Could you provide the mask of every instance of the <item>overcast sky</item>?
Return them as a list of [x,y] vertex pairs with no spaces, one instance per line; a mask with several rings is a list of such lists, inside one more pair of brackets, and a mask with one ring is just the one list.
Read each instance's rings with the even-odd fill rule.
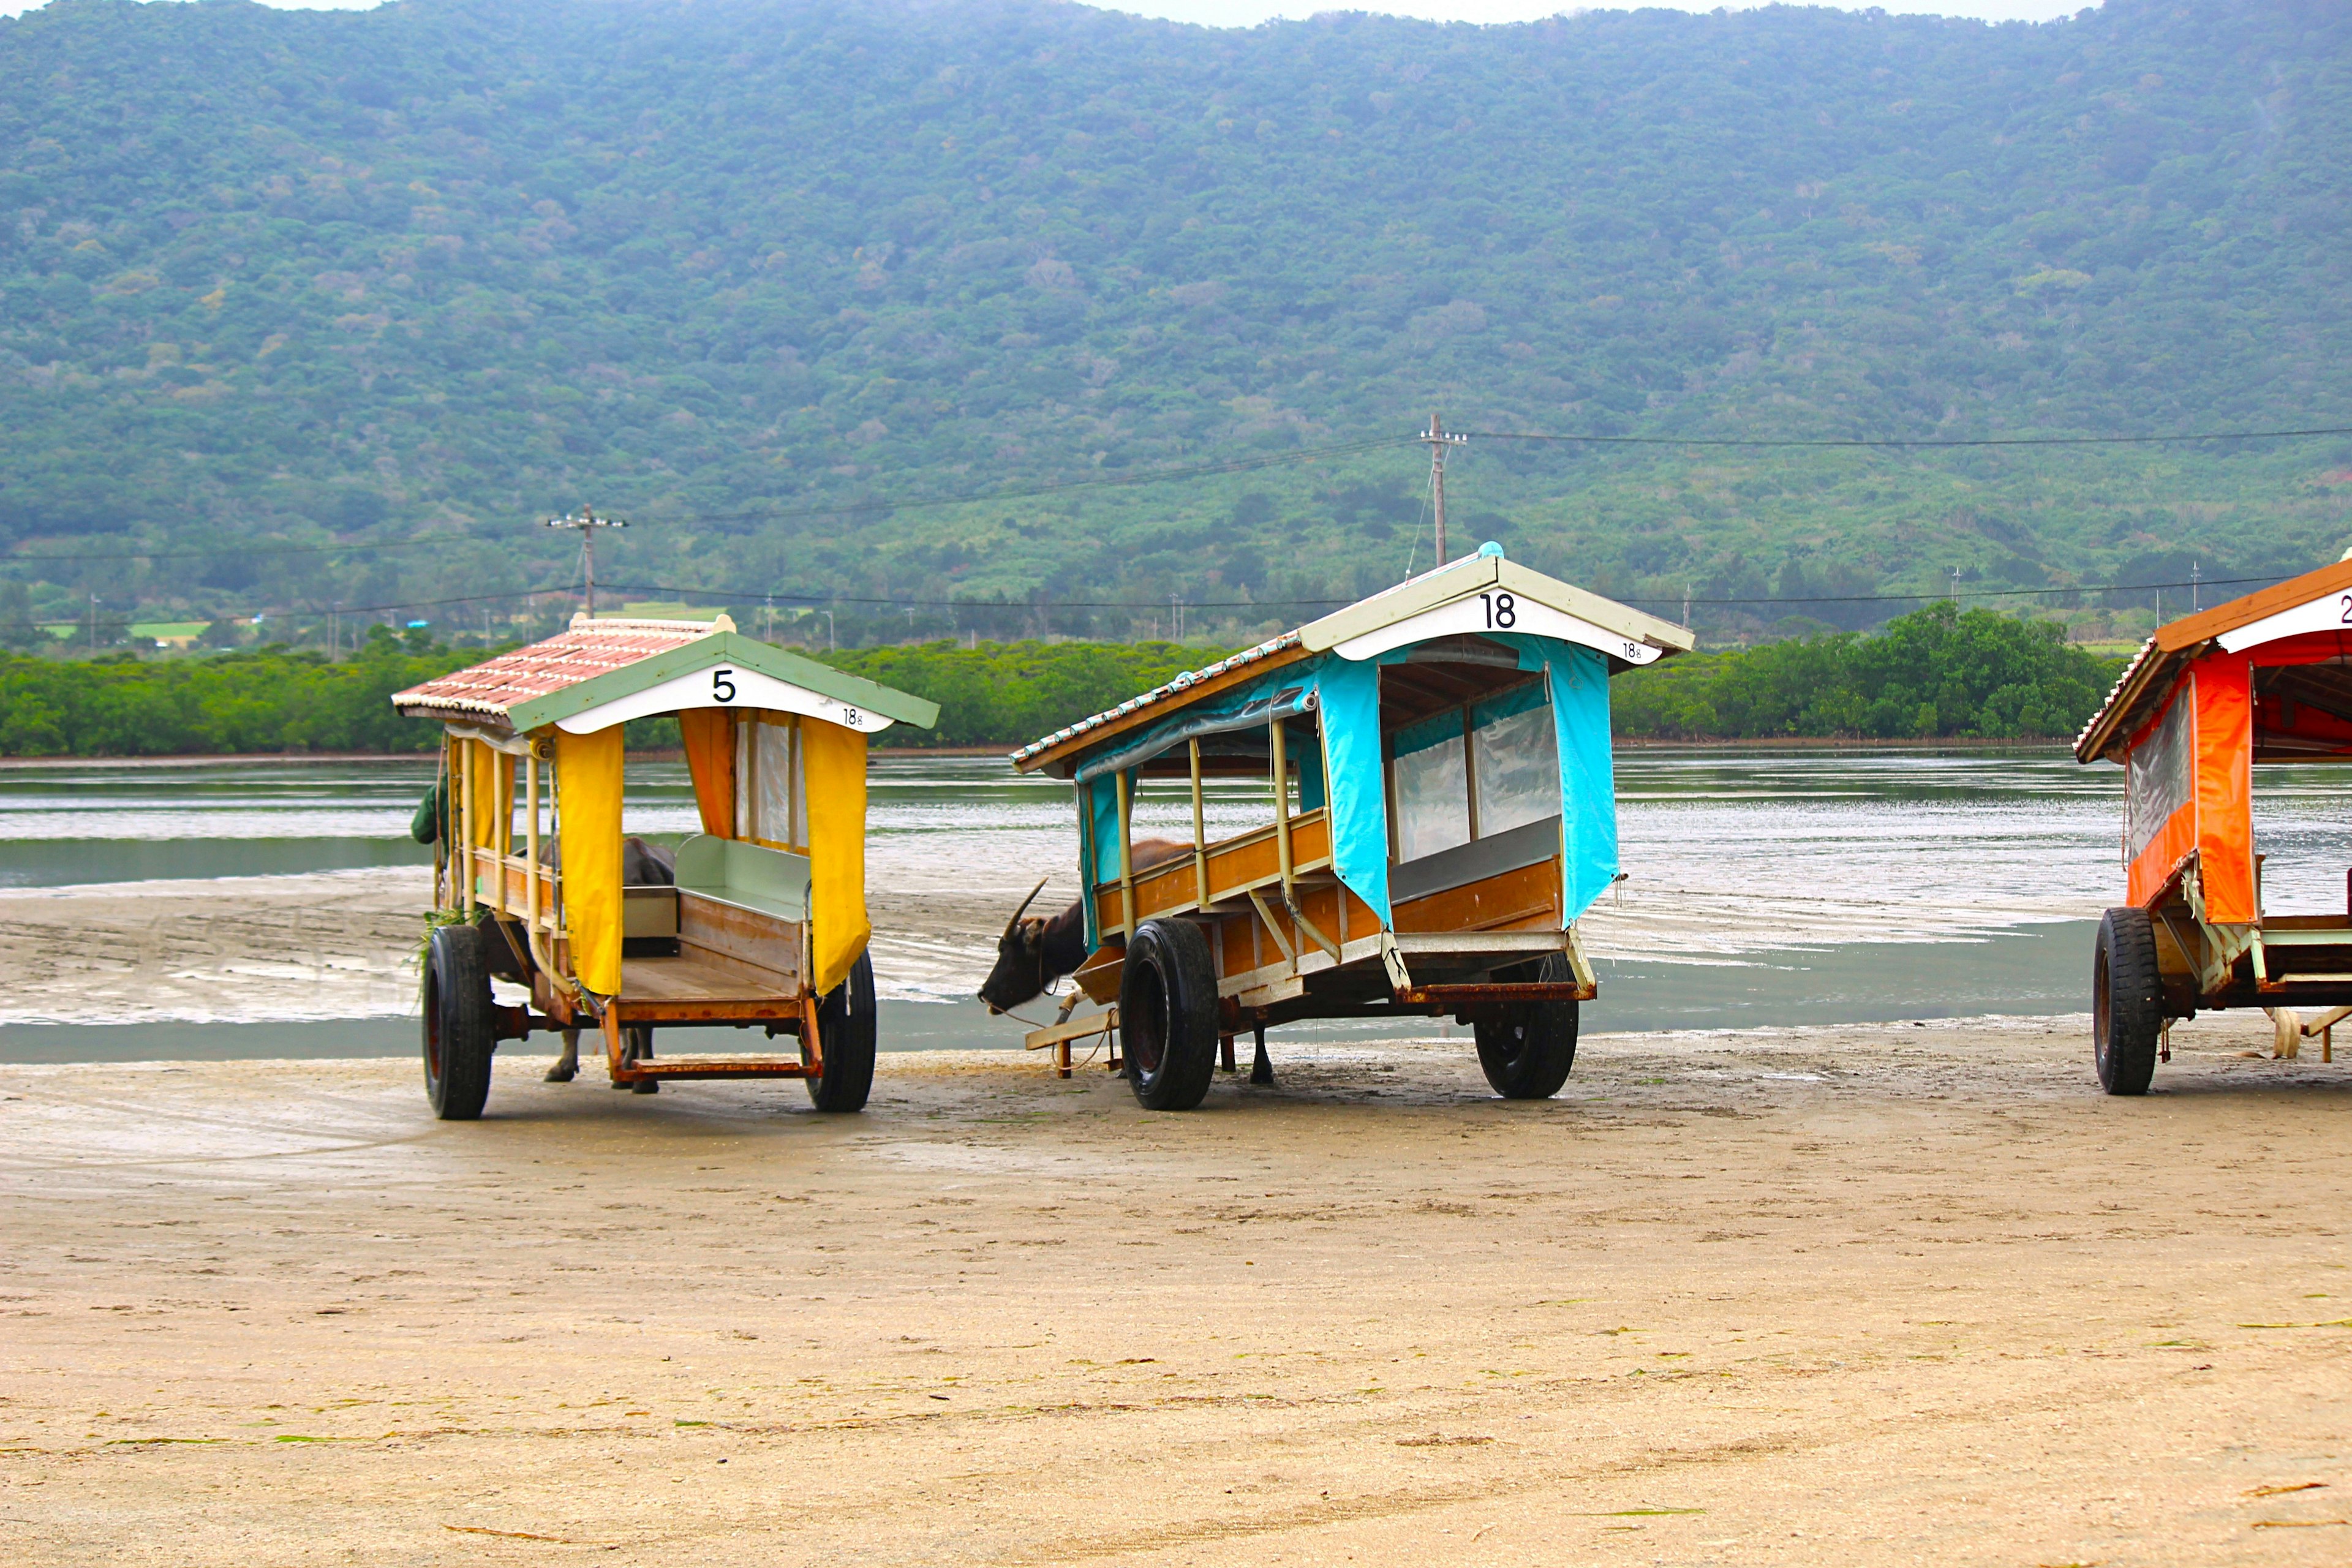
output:
[[[1367,10],[1430,19],[1488,23],[1526,21],[1576,9],[1633,9],[1633,5],[1565,5],[1555,0],[1390,0],[1386,4],[1336,5],[1310,0],[1130,0],[1103,8],[1219,26],[1249,26],[1276,16],[1303,16],[1328,10]],[[2047,21],[2084,8],[2078,0],[1886,0],[1885,9],[1897,14],[1928,13],[2000,20]],[[1723,8],[1717,0],[1643,0],[1649,5],[1701,12]],[[378,0],[303,0],[299,8],[370,9]],[[0,15],[14,15],[37,8],[47,0],[0,0]],[[284,4],[286,0],[262,0],[266,4]],[[1748,8],[1735,3],[1727,8]]]

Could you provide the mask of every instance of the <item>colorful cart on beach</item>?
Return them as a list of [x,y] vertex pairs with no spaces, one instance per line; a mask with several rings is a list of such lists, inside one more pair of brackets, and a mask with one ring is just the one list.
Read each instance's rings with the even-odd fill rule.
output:
[[[663,1079],[801,1077],[821,1110],[859,1110],[869,1092],[877,1041],[864,880],[866,737],[894,723],[933,724],[936,706],[740,636],[724,615],[712,623],[575,618],[565,633],[394,695],[398,711],[444,724],[439,780],[422,826],[436,844],[436,920],[423,968],[423,1047],[427,1097],[439,1118],[469,1121],[483,1111],[496,1046],[540,1028],[565,1031],[567,1050],[552,1079],[567,1078],[581,1029],[601,1033],[614,1085],[650,1093]],[[671,714],[678,720],[701,827],[668,856],[623,834],[624,724]],[[794,1037],[793,1053],[673,1054],[656,1031],[716,1025]],[[492,978],[529,987],[529,1005],[499,1005]]]
[[2276,915],[2264,910],[2264,856],[2256,851],[2252,816],[2255,763],[2352,761],[2352,558],[2160,627],[2138,651],[2074,745],[2079,762],[2118,762],[2127,773],[2122,850],[2129,902],[2105,911],[2095,939],[2093,976],[2095,1062],[2102,1087],[2112,1095],[2145,1094],[2158,1058],[2169,1059],[2168,1026],[2204,1009],[2258,1006],[2272,1014],[2281,1056],[2294,1056],[2307,1034],[2332,1044],[2332,1026],[2352,1013],[2352,870],[2347,870],[2345,911]]
[[[1068,1075],[1072,1041],[1101,1036],[1145,1107],[1175,1110],[1198,1105],[1240,1031],[1255,1034],[1262,1079],[1266,1028],[1303,1019],[1450,1016],[1472,1026],[1485,1075],[1502,1096],[1537,1099],[1556,1093],[1572,1068],[1580,1004],[1596,994],[1574,921],[1618,876],[1608,678],[1692,647],[1688,630],[1517,565],[1492,543],[1466,557],[1153,690],[1013,752],[1015,767],[1074,780],[1079,799],[1080,906],[1058,921],[1014,917],[982,997],[998,1008],[1020,1005],[1073,963],[1076,988],[1059,1022],[1027,1037]],[[1204,832],[1203,780],[1234,774],[1270,781],[1270,821],[1213,844]],[[1189,780],[1192,831],[1189,843],[1139,841],[1131,826],[1139,780]],[[1071,1021],[1078,993],[1107,1010]]]

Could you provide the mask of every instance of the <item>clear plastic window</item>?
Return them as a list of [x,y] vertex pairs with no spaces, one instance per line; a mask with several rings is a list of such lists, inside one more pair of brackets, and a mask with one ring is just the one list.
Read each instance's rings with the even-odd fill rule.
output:
[[1479,837],[1488,837],[1527,824],[1559,816],[1561,810],[1560,780],[1552,709],[1547,703],[1483,723],[1472,734],[1477,802],[1476,822]]
[[1393,764],[1396,801],[1397,860],[1402,864],[1470,842],[1467,779],[1464,739],[1458,734],[1431,745],[1396,756]]
[[2194,706],[2193,683],[2178,697],[2155,732],[2129,752],[2126,764],[2126,858],[2137,859],[2169,818],[2189,802],[2190,789],[2191,713]]
[[738,837],[796,848],[806,845],[806,812],[797,726],[753,721],[738,725],[736,753],[736,828]]

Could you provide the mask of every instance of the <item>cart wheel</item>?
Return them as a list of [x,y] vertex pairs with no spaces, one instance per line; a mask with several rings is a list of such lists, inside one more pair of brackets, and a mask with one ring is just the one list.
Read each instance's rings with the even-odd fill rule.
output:
[[[1473,1020],[1477,1056],[1487,1081],[1498,1095],[1510,1100],[1547,1099],[1557,1093],[1570,1077],[1576,1053],[1580,1015],[1579,1004],[1572,999],[1564,1002],[1512,1004],[1495,1009],[1490,1016]],[[1568,982],[1575,977],[1566,955],[1553,954],[1544,960],[1535,977],[1541,982]]]
[[2151,916],[2142,909],[2124,907],[2106,910],[2097,933],[2094,969],[2094,1045],[2097,1077],[2109,1095],[2136,1096],[2148,1092],[2164,1018],[2159,972]]
[[856,1112],[863,1110],[870,1094],[877,1047],[877,1016],[870,956],[861,953],[846,978],[819,1002],[818,1023],[824,1066],[821,1077],[803,1079],[817,1110],[825,1112]]
[[488,978],[485,934],[476,926],[460,924],[441,927],[433,933],[425,973],[422,1004],[424,1067],[427,1097],[437,1119],[473,1120],[479,1118],[487,1097],[497,1036],[495,1009]]
[[1197,926],[1180,920],[1152,920],[1137,929],[1126,951],[1118,1005],[1120,1047],[1132,1092],[1146,1110],[1183,1111],[1199,1106],[1213,1079],[1218,1049],[1218,1000],[1214,972],[1207,940]]

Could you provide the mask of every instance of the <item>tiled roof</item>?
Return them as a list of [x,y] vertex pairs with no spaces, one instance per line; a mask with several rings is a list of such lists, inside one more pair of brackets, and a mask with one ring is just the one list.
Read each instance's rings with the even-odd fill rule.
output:
[[2095,759],[2084,752],[2094,731],[2098,729],[2150,658],[2158,652],[2158,637],[2151,637],[2140,647],[2124,668],[2100,708],[2085,723],[2078,733],[2074,743],[2078,759],[2086,763]]
[[399,711],[407,716],[478,719],[501,722],[515,705],[551,694],[733,627],[725,616],[713,623],[640,619],[589,619],[581,615],[564,633],[394,694],[391,700]]
[[1300,633],[1294,629],[1268,641],[1230,656],[1199,670],[1184,673],[1114,708],[1074,723],[1013,752],[1008,759],[1017,767],[1027,760],[1084,734],[1181,693],[1200,683],[1299,646]]

